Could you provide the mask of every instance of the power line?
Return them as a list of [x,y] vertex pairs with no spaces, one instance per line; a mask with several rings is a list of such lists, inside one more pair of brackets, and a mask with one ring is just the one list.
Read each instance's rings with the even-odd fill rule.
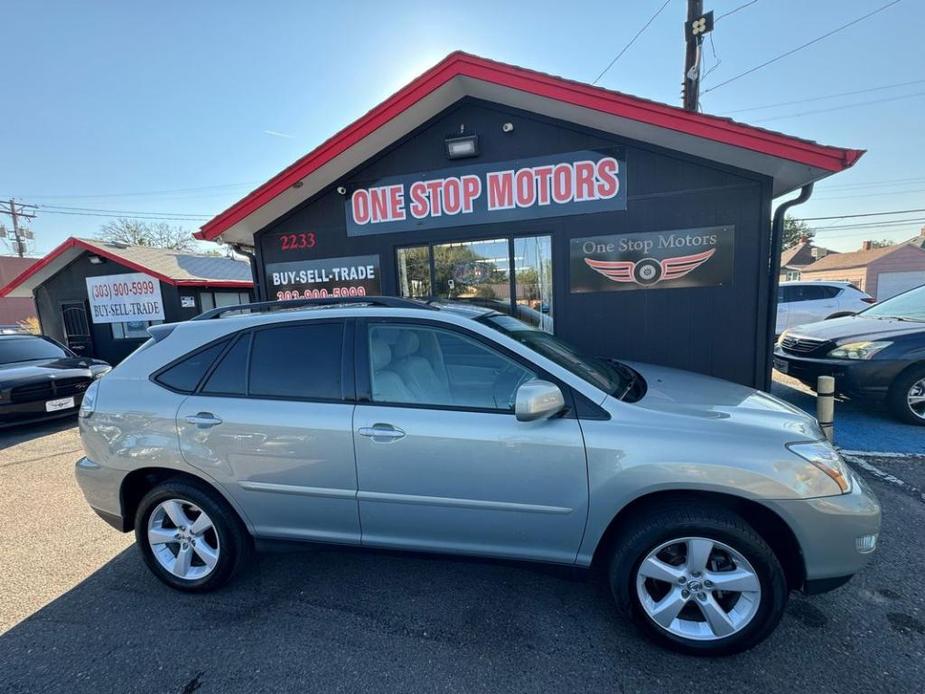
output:
[[770,109],[778,107],[812,102],[835,98],[879,91],[916,84],[925,83],[925,79],[921,79],[862,89],[844,92],[836,93],[820,96],[762,105],[725,111],[725,114],[741,113],[750,111]]
[[103,218],[114,218],[129,217],[135,219],[140,219],[156,221],[180,221],[201,222],[204,220],[200,217],[181,217],[131,215],[68,211],[52,210],[44,210],[45,214],[85,216]]
[[925,192],[925,189],[911,189],[913,190],[895,191],[889,191],[874,193],[857,194],[834,196],[823,196],[813,199],[816,200],[835,200],[873,197],[912,194]]
[[898,183],[908,183],[925,181],[925,177],[910,177],[912,178],[889,179],[885,179],[878,181],[873,181],[861,183],[845,184],[826,186],[826,190],[857,189],[861,188],[882,187],[888,185],[894,185]]
[[208,219],[214,216],[209,214],[148,211],[126,210],[99,208],[94,208],[76,207],[52,205],[38,205],[40,209],[47,211],[53,210],[62,211],[97,212],[131,215],[153,215],[183,217],[198,217]]
[[815,221],[864,217],[881,216],[885,215],[902,214],[921,212],[925,212],[925,208],[912,209],[863,213],[848,214],[839,216],[802,217],[797,219],[801,221]]
[[596,84],[613,66],[622,56],[636,41],[640,37],[672,0],[666,0],[646,23],[613,59],[608,65],[595,79],[591,84]]
[[823,40],[847,28],[879,13],[900,2],[902,0],[892,0],[892,1],[868,13],[801,45],[747,70],[724,81],[702,92],[705,94],[712,91],[759,70],[799,51]]
[[261,181],[251,181],[247,182],[222,184],[207,186],[154,191],[148,191],[133,193],[110,193],[94,195],[82,194],[77,195],[73,194],[57,195],[40,195],[20,196],[38,199],[54,200],[73,199],[95,199],[125,197],[138,197],[155,196],[176,193],[196,192],[221,189],[249,186],[258,184]]
[[917,225],[925,221],[925,217],[914,218],[881,222],[866,222],[825,227],[814,227],[814,229],[825,231],[825,233],[851,229],[883,228],[896,226]]
[[759,123],[804,116],[842,110],[855,107],[884,103],[925,96],[925,91],[911,94],[897,96],[859,102],[832,107],[769,117],[757,119],[751,122]]
[[715,23],[722,19],[738,12],[758,2],[758,0],[752,0],[741,5],[715,18],[714,23]]

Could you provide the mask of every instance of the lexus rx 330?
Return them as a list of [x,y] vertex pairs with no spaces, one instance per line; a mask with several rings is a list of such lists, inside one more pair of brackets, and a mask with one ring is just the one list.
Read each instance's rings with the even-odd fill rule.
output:
[[741,652],[766,637],[780,620],[790,591],[821,592],[841,585],[863,566],[877,545],[880,507],[865,483],[849,469],[809,415],[765,393],[712,378],[653,365],[588,358],[562,340],[489,308],[370,297],[352,304],[251,306],[246,312],[219,309],[187,323],[153,326],[150,341],[88,390],[81,409],[80,428],[86,455],[76,465],[78,481],[95,512],[121,531],[134,531],[143,559],[157,577],[174,588],[196,593],[217,588],[248,563],[255,539],[317,542],[605,567],[615,601],[652,639],[695,655]]

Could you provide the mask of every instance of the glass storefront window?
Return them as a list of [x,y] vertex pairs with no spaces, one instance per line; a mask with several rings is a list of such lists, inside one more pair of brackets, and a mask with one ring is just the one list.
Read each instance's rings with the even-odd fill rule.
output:
[[491,240],[450,243],[433,246],[434,260],[434,287],[436,296],[455,300],[468,301],[489,306],[499,305],[500,310],[510,310],[510,288],[511,262],[507,238]]
[[[473,303],[515,316],[528,324],[546,332],[553,333],[553,298],[551,236],[513,238],[513,255],[509,238],[446,243],[397,249],[396,255],[399,292],[401,296],[413,298],[435,297]],[[513,271],[515,300],[511,296],[511,279]],[[431,258],[433,262],[433,277],[431,273]]]
[[514,238],[514,262],[516,295],[515,299],[516,317],[528,324],[553,334],[553,298],[551,236],[545,236]]
[[431,288],[429,248],[425,246],[402,248],[397,250],[397,260],[399,291],[401,296],[413,298],[426,298],[432,295]]

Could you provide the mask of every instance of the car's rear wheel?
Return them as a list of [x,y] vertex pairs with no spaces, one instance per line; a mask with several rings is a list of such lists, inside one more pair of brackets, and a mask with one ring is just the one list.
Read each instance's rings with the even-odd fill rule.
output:
[[925,426],[925,364],[907,370],[899,375],[891,386],[888,396],[888,405],[895,416],[908,423]]
[[787,601],[787,588],[784,572],[774,552],[745,520],[726,509],[674,504],[656,507],[632,520],[616,544],[610,575],[612,591],[619,607],[628,614],[650,638],[674,650],[697,655],[727,655],[751,648],[769,635],[780,620]]
[[246,530],[234,512],[219,495],[199,485],[179,480],[169,480],[148,491],[139,504],[135,520],[136,542],[149,569],[163,582],[176,589],[193,592],[205,592],[222,586],[230,579],[246,558],[250,544]]

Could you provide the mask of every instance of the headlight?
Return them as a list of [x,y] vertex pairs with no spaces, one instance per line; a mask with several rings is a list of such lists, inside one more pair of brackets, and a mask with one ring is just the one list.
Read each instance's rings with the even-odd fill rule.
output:
[[785,330],[779,335],[776,345],[780,346],[785,338],[789,333],[791,331],[787,330]]
[[863,360],[870,359],[879,352],[893,343],[886,341],[862,341],[841,345],[830,351],[827,356],[833,358],[857,360],[859,359]]
[[113,367],[109,366],[102,366],[93,370],[93,376],[94,380],[98,380],[111,371]]
[[95,409],[95,403],[99,387],[99,380],[94,380],[85,392],[81,404],[78,414],[79,418],[86,418],[91,416]]
[[798,443],[787,444],[787,448],[793,453],[814,465],[828,475],[839,487],[842,493],[847,493],[852,488],[846,464],[836,450],[829,443],[822,441]]

